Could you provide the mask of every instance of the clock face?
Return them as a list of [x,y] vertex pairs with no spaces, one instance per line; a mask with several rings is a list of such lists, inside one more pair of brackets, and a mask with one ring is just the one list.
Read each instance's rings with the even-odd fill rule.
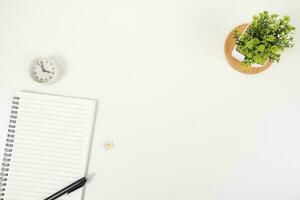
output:
[[34,80],[39,83],[46,83],[44,84],[51,83],[57,79],[58,73],[58,67],[54,60],[52,60],[48,58],[44,58],[40,57],[42,58],[37,58],[32,61],[30,68],[30,74],[33,80]]

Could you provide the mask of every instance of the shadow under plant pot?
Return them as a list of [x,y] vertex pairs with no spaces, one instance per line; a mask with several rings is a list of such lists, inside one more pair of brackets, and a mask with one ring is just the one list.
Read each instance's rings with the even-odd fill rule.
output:
[[240,33],[244,33],[248,27],[250,23],[246,23],[238,26],[233,29],[229,34],[226,39],[224,48],[225,54],[225,56],[229,64],[236,70],[242,73],[249,74],[256,74],[261,72],[265,70],[271,66],[272,62],[269,58],[264,64],[253,64],[250,66],[246,66],[246,65],[242,63],[243,59],[244,56],[236,50],[235,37],[234,39],[235,33],[236,30]]

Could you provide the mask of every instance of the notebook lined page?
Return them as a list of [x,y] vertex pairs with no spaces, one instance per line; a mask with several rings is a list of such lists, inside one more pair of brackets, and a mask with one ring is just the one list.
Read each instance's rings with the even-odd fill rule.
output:
[[[85,177],[90,142],[95,105],[95,101],[83,99],[37,94],[26,92],[20,92],[18,96],[20,97],[19,101],[12,155],[10,163],[9,171],[4,200],[40,200],[47,197],[80,178]],[[81,200],[81,189],[72,194],[59,199],[66,199],[70,198],[76,200]]]

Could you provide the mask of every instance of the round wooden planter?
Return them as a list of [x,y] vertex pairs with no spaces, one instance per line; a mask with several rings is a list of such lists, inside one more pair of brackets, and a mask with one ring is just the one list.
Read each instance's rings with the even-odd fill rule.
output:
[[248,23],[244,24],[243,24],[236,27],[230,32],[226,39],[224,48],[225,54],[225,56],[229,64],[236,70],[242,73],[249,74],[256,74],[261,72],[267,69],[272,63],[269,59],[266,63],[266,64],[260,67],[249,67],[245,66],[238,60],[232,56],[232,50],[233,50],[235,46],[234,35],[235,30],[239,31],[237,32],[242,32],[247,28],[248,24]]

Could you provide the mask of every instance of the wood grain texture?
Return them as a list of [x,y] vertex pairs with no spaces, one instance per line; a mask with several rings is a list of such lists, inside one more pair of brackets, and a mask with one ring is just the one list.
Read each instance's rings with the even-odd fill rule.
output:
[[248,67],[244,65],[238,60],[231,55],[232,51],[235,46],[234,35],[234,31],[236,30],[239,32],[243,32],[246,28],[248,25],[248,23],[245,23],[234,28],[229,34],[226,39],[224,47],[225,55],[226,58],[229,64],[236,70],[242,73],[249,74],[256,74],[261,72],[265,70],[271,66],[272,62],[273,61],[268,60],[266,64],[261,67]]

